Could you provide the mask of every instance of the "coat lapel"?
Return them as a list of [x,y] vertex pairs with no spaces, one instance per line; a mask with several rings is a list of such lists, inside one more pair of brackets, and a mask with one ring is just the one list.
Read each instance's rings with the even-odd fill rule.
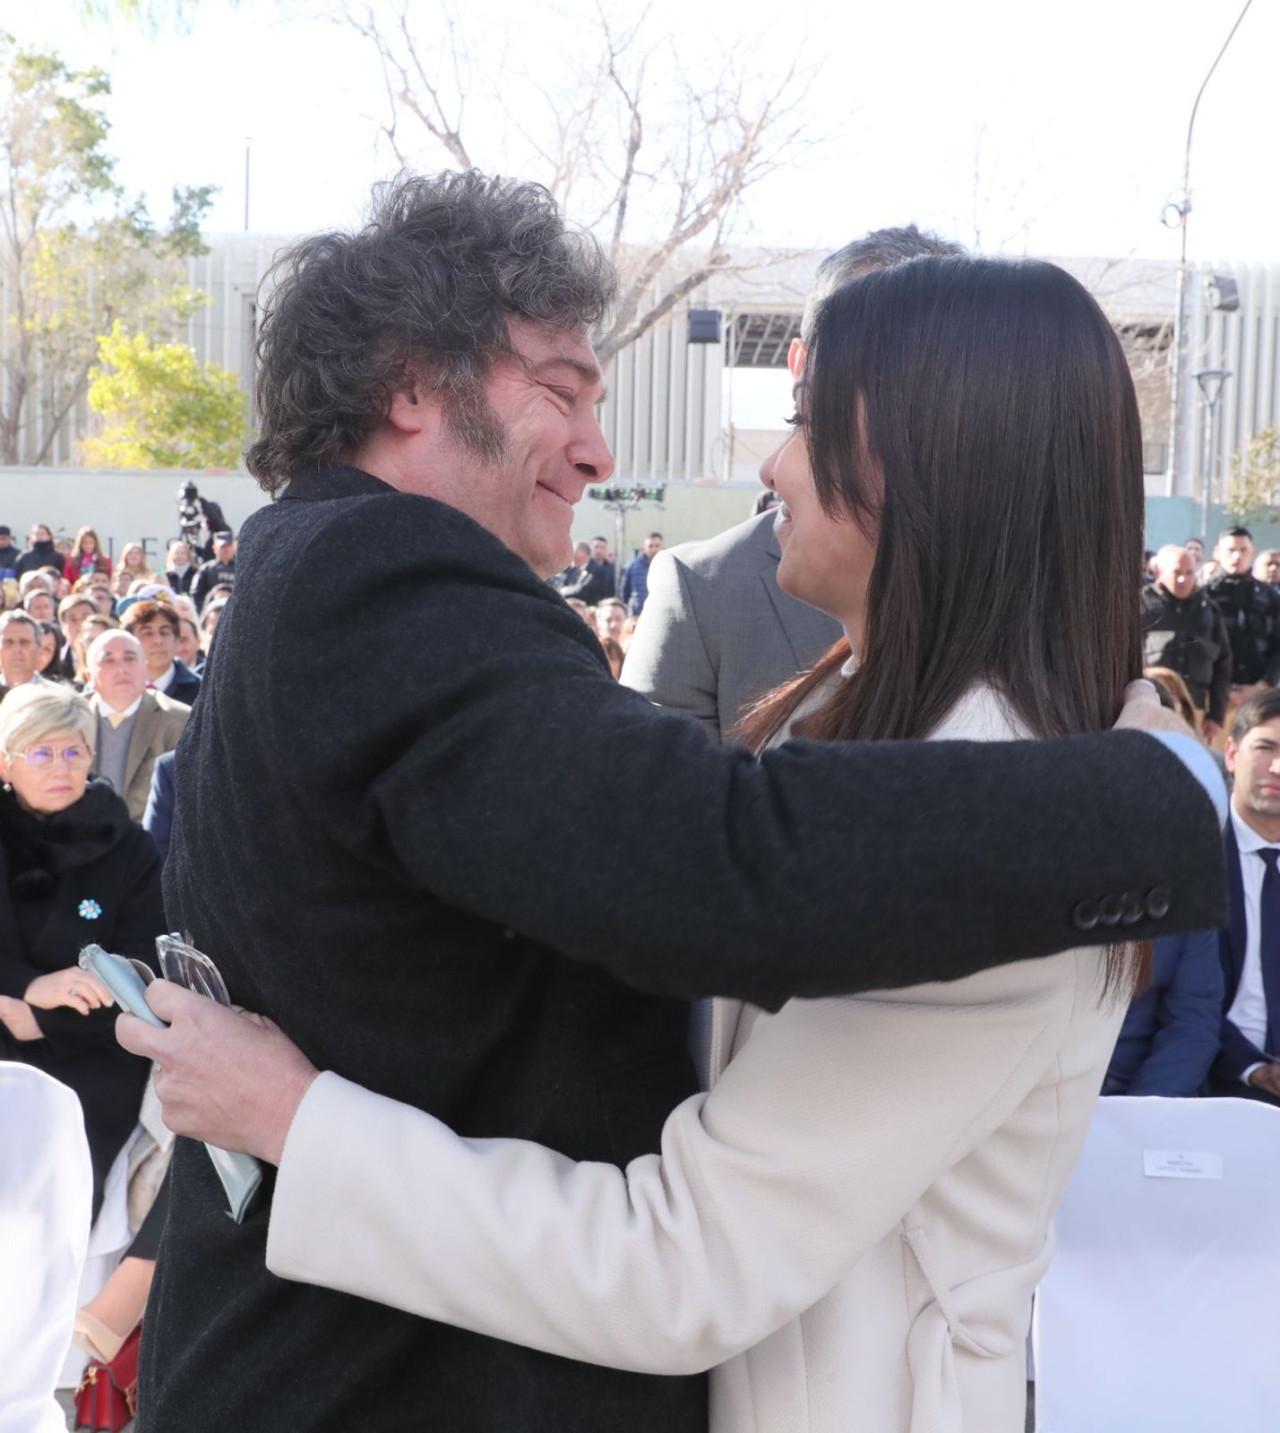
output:
[[1229,819],[1226,824],[1224,841],[1229,897],[1229,923],[1219,934],[1220,959],[1223,969],[1225,988],[1224,1012],[1230,1007],[1238,990],[1243,971],[1247,936],[1245,920],[1244,894],[1239,851],[1233,821]]
[[726,1067],[733,1052],[734,1040],[743,1008],[742,1002],[733,999],[717,997],[713,1000],[710,1037],[708,1045],[708,1068],[705,1073],[704,1085],[708,1090],[715,1084]]
[[149,752],[155,730],[160,720],[161,714],[158,704],[151,692],[144,692],[141,703],[132,725],[125,767],[124,783],[125,791],[122,796],[129,791],[138,772]]

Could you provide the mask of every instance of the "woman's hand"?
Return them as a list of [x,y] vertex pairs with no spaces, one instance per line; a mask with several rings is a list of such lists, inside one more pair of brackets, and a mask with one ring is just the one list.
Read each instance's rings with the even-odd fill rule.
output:
[[1114,729],[1132,729],[1151,733],[1162,732],[1186,736],[1198,741],[1195,733],[1178,714],[1162,705],[1154,683],[1147,679],[1139,679],[1130,683],[1125,690],[1123,707]]
[[265,1017],[226,1008],[162,979],[148,986],[147,1003],[170,1027],[162,1031],[126,1013],[116,1019],[117,1040],[124,1048],[158,1063],[153,1086],[163,1106],[165,1123],[175,1133],[205,1141],[223,1149],[246,1152],[278,1165],[294,1114],[318,1072],[280,1029]]
[[110,1006],[114,1000],[109,990],[97,977],[77,966],[73,966],[37,977],[26,988],[23,999],[28,1005],[47,1010],[62,1007],[73,1009],[86,1016],[91,1010]]
[[0,996],[0,1021],[14,1040],[22,1042],[34,1041],[44,1037],[30,1005],[24,1001],[13,997]]

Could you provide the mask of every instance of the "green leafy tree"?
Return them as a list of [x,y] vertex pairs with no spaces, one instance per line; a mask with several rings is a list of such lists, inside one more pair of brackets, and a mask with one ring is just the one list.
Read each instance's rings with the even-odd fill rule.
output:
[[21,49],[11,37],[0,32],[0,334],[0,464],[47,462],[58,436],[84,396],[100,336],[117,320],[167,339],[207,300],[185,283],[186,258],[201,253],[200,223],[214,192],[209,188],[175,189],[173,214],[166,228],[157,230],[141,200],[129,200],[114,177],[114,160],[106,148],[110,127],[102,108],[111,86],[101,69],[72,70],[52,51]]
[[237,376],[212,364],[201,367],[192,348],[178,342],[154,343],[143,333],[129,333],[119,321],[99,341],[99,364],[90,371],[88,397],[92,410],[102,418],[102,430],[81,444],[81,457],[88,465],[112,468],[185,468],[232,467],[238,463],[246,440],[246,407]]
[[1237,521],[1244,524],[1274,521],[1280,516],[1280,428],[1273,427],[1256,435],[1244,449],[1236,453],[1233,459],[1233,475],[1227,497],[1227,512]]

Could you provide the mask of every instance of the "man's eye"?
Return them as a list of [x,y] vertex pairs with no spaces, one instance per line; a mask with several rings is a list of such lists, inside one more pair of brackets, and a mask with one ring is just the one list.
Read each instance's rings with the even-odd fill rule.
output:
[[572,390],[567,390],[550,385],[546,385],[549,391],[562,401],[568,405],[572,405],[574,396]]

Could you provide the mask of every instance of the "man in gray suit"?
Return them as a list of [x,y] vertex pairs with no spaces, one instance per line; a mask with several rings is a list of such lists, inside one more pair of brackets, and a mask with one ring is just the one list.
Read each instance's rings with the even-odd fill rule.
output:
[[[747,705],[811,665],[842,635],[835,620],[780,590],[775,579],[781,551],[774,529],[775,512],[765,511],[711,539],[676,546],[655,556],[648,574],[649,595],[627,653],[620,681],[658,704],[688,713],[721,739],[726,738]],[[963,254],[963,247],[909,226],[877,230],[828,256],[820,265],[801,322],[801,336],[792,342],[787,365],[798,382],[821,302],[849,280],[922,255]],[[761,481],[772,490],[773,454],[760,467]]]

